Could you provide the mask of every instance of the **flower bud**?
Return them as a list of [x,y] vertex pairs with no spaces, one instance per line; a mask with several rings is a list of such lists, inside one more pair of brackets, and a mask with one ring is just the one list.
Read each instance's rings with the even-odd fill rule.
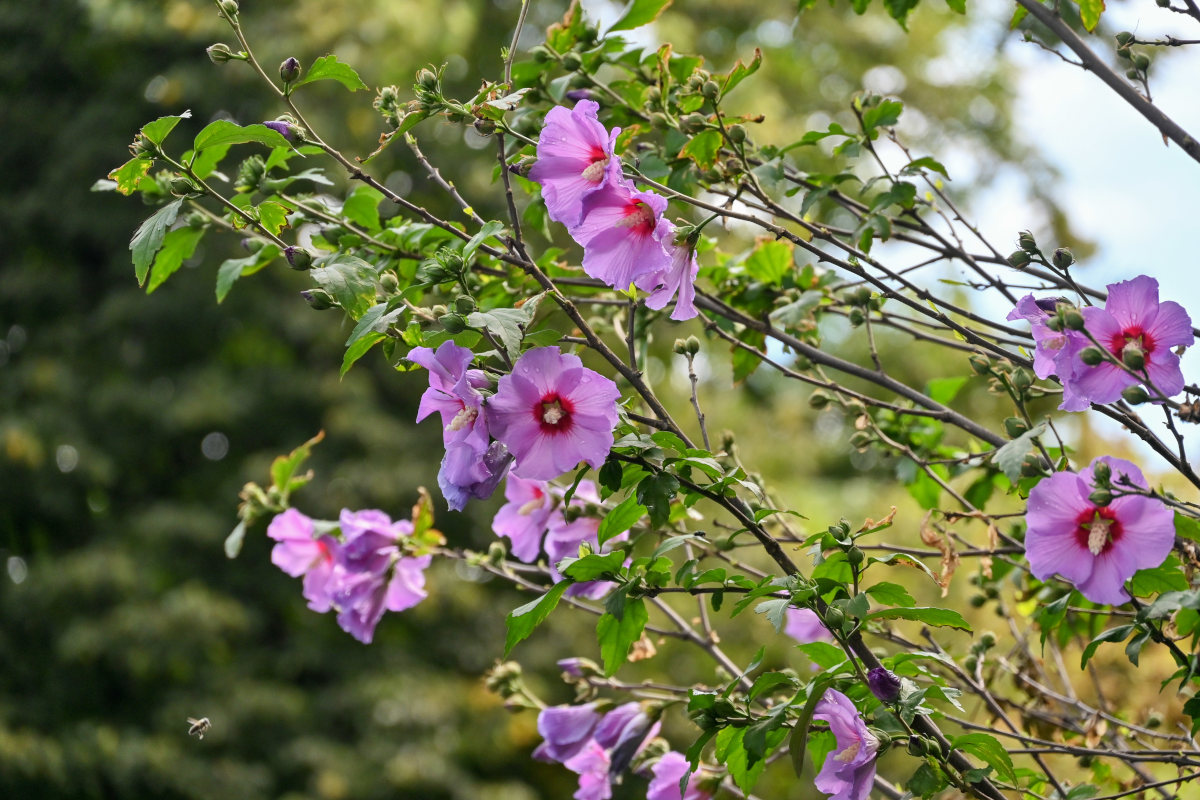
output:
[[1017,438],[1029,430],[1028,424],[1022,419],[1018,417],[1009,417],[1004,420],[1004,426],[1006,434],[1013,439]]
[[981,634],[979,642],[980,646],[985,650],[995,646],[997,640],[995,634],[990,631],[986,631]]
[[1104,489],[1096,489],[1089,494],[1088,499],[1094,506],[1103,507],[1109,505],[1112,501],[1113,497],[1111,491]]
[[1135,386],[1128,387],[1122,391],[1121,395],[1124,400],[1131,405],[1139,405],[1149,400],[1149,394],[1140,386]]
[[685,344],[686,353],[690,355],[695,355],[699,352],[701,345],[700,341],[696,336],[692,335],[687,338]]
[[489,136],[495,132],[496,128],[495,122],[489,119],[478,118],[474,121],[473,126],[477,132],[485,136]]
[[831,399],[829,394],[822,390],[818,389],[811,394],[808,401],[810,406],[815,409],[822,409],[829,403]]
[[856,567],[862,564],[865,559],[865,554],[858,546],[851,546],[846,552],[847,560],[851,565]]
[[380,287],[387,293],[393,293],[397,291],[399,286],[399,281],[397,277],[394,273],[384,271],[379,278]]
[[1155,729],[1161,727],[1163,720],[1162,715],[1156,711],[1151,711],[1147,717],[1145,724],[1146,728]]
[[535,63],[548,63],[551,59],[551,55],[549,50],[543,45],[537,45],[529,51]]
[[296,136],[296,128],[287,121],[283,120],[271,120],[261,123],[265,126],[277,132],[291,142]]
[[1028,265],[1031,260],[1030,254],[1023,250],[1018,250],[1012,252],[1006,259],[1010,266],[1018,269]]
[[893,742],[893,738],[891,734],[881,729],[869,726],[868,730],[878,743],[877,753],[881,754],[886,752],[891,746]]
[[858,327],[864,324],[866,320],[866,316],[862,308],[855,306],[848,312],[848,321],[852,327]]
[[237,0],[218,0],[217,4],[220,11],[228,17],[232,18],[237,16],[239,9],[239,5]]
[[301,71],[301,66],[299,61],[294,57],[289,57],[280,64],[279,73],[281,78],[285,84],[290,84],[299,78]]
[[720,93],[720,87],[714,80],[709,80],[704,82],[701,88],[701,92],[704,97],[710,100],[716,100]]
[[1011,378],[1011,382],[1015,388],[1022,392],[1028,390],[1032,385],[1034,381],[1034,375],[1027,369],[1020,367],[1013,371]]
[[1102,461],[1098,461],[1093,469],[1093,476],[1095,484],[1105,486],[1109,485],[1111,478],[1111,468],[1109,464]]
[[860,450],[867,448],[874,440],[872,434],[864,430],[862,431],[856,431],[850,438],[850,443],[853,448]]
[[461,314],[452,312],[443,315],[438,318],[441,324],[445,330],[452,334],[456,334],[466,330],[468,326],[465,319]]
[[262,250],[266,243],[261,239],[253,237],[245,237],[240,242],[241,247],[248,252],[252,253],[256,253]]
[[456,312],[460,314],[468,314],[476,311],[477,307],[476,302],[469,296],[463,295],[456,298],[454,302]]
[[438,83],[437,75],[431,69],[423,68],[417,72],[416,78],[417,84],[422,88],[431,92],[436,91]]
[[1136,80],[1141,77],[1140,72],[1136,69],[1131,68],[1124,73],[1126,77],[1131,80]]
[[1071,252],[1065,248],[1057,248],[1052,255],[1052,262],[1055,267],[1061,270],[1065,270],[1075,263],[1075,258]]
[[824,621],[827,627],[831,629],[840,630],[845,620],[845,616],[843,611],[836,607],[831,606],[826,609],[824,617]]
[[176,197],[189,197],[200,193],[197,186],[188,178],[181,176],[171,179],[170,186],[170,190]]
[[1137,53],[1132,56],[1132,63],[1135,68],[1142,71],[1147,70],[1150,65],[1150,60],[1148,56],[1142,53]]
[[707,121],[704,115],[693,112],[681,118],[680,123],[681,129],[686,133],[697,133],[703,130],[707,127]]
[[1021,250],[1032,253],[1037,251],[1038,249],[1036,241],[1031,232],[1027,231],[1023,231],[1019,233],[1018,240],[1018,244]]
[[301,291],[302,296],[313,310],[324,310],[333,307],[334,303],[332,298],[326,291],[319,289]]
[[187,216],[185,221],[189,228],[196,229],[202,228],[206,223],[206,217],[199,212],[191,212]]
[[1073,308],[1064,312],[1063,317],[1064,327],[1070,330],[1081,331],[1085,328],[1085,318],[1078,309]]
[[681,338],[677,338],[673,345],[673,350],[676,355],[686,355],[687,351],[686,346],[686,341]]
[[976,375],[985,376],[991,373],[991,364],[989,359],[982,355],[978,354],[972,354],[968,359],[971,367]]
[[1064,326],[1064,322],[1062,317],[1056,314],[1046,319],[1045,324],[1049,329],[1055,332],[1061,332]]
[[223,43],[216,43],[206,48],[206,52],[213,64],[222,64],[232,60],[240,60],[240,57],[227,45]]
[[871,691],[880,701],[888,704],[896,702],[900,698],[901,682],[896,675],[880,665],[870,670],[867,675],[868,684]]
[[1145,366],[1145,354],[1142,348],[1132,343],[1125,345],[1122,354],[1122,361],[1130,370],[1142,370]]
[[562,56],[562,65],[565,70],[569,72],[575,72],[581,69],[582,65],[582,59],[576,52],[568,52]]
[[499,662],[485,674],[485,686],[491,691],[503,698],[507,699],[520,691],[522,676],[522,669],[519,663],[514,661]]
[[909,739],[907,745],[907,752],[911,755],[918,758],[923,757],[926,753],[926,749],[924,741],[922,737],[913,735]]
[[1130,31],[1122,31],[1115,35],[1116,42],[1121,46],[1127,46],[1132,43],[1135,37]]
[[736,144],[744,142],[746,138],[746,131],[743,125],[737,124],[733,124],[727,128],[728,137],[730,141]]
[[1086,366],[1096,366],[1105,360],[1104,352],[1095,346],[1086,348],[1080,352],[1080,358]]
[[1021,465],[1020,472],[1023,477],[1035,477],[1043,474],[1044,470],[1037,455],[1031,453],[1026,456]]
[[310,269],[312,265],[312,257],[306,250],[293,246],[289,246],[284,251],[285,257],[292,268],[301,271]]

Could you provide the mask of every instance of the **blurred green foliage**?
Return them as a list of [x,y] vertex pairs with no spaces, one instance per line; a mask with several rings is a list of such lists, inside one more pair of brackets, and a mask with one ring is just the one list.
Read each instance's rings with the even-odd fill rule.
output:
[[[252,530],[240,559],[226,562],[220,544],[233,523],[237,490],[245,480],[264,480],[270,459],[324,429],[328,436],[312,458],[318,479],[296,499],[306,513],[333,518],[341,507],[379,507],[403,516],[422,483],[432,485],[440,450],[437,427],[411,424],[422,381],[398,380],[373,358],[337,380],[345,331],[336,318],[312,312],[298,296],[304,277],[276,268],[240,282],[223,305],[214,303],[212,266],[237,251],[210,242],[168,286],[148,297],[135,286],[125,243],[148,209],[86,187],[121,162],[132,134],[148,119],[192,107],[198,125],[222,113],[246,123],[275,116],[269,95],[240,64],[211,65],[203,49],[227,33],[203,0],[46,0],[0,7],[0,170],[9,194],[0,228],[0,562],[0,796],[16,798],[478,798],[493,800],[567,796],[574,781],[564,770],[526,758],[536,739],[532,715],[508,715],[478,680],[502,645],[504,604],[470,572],[446,566],[431,573],[431,598],[409,613],[385,617],[375,644],[364,648],[302,603],[299,584],[271,566],[263,530]],[[794,4],[702,0],[667,14],[655,34],[722,67],[762,45],[767,67],[737,98],[744,111],[768,115],[762,135],[785,143],[826,117],[838,118],[870,69],[923,111],[927,127],[912,132],[928,146],[966,134],[986,164],[1024,159],[1009,136],[1005,69],[989,58],[971,69],[944,72],[960,19],[925,6],[915,13],[908,38],[887,17],[820,5],[796,22]],[[372,85],[408,84],[418,66],[446,61],[449,91],[464,95],[496,70],[517,9],[517,0],[429,3],[418,0],[294,0],[259,4],[245,1],[242,14],[266,64],[336,52]],[[788,498],[818,516],[856,507],[882,515],[867,464],[856,462],[837,422],[817,427],[815,457],[801,464],[761,432],[743,443]],[[332,85],[314,88],[313,121],[350,152],[368,153],[382,127],[365,98]],[[777,402],[772,379],[752,378],[749,403],[769,410],[797,451],[813,437],[810,412]],[[456,129],[430,122],[417,131],[435,164],[464,165],[473,145]],[[437,521],[455,545],[485,547],[492,503]],[[396,146],[381,161],[379,172],[441,210],[409,153]],[[557,620],[517,653],[546,663],[564,636],[590,637]],[[488,169],[448,175],[484,208],[500,207]],[[523,47],[564,10],[560,4],[534,3]],[[187,716],[208,716],[214,727],[202,742],[186,736]],[[687,385],[666,376],[665,354],[649,368],[677,389],[672,403],[685,407]],[[663,649],[675,675],[696,671],[674,649]],[[722,398],[712,419],[736,418],[742,407]],[[569,699],[560,687],[534,682],[555,702]],[[710,385],[724,389],[727,373],[715,370]]]

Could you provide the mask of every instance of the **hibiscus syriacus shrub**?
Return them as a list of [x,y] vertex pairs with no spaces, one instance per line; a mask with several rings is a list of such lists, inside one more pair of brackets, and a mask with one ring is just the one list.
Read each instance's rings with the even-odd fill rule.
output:
[[[578,800],[604,800],[619,791],[658,800],[749,795],[767,770],[796,771],[799,796],[1113,798],[1149,791],[1176,797],[1200,775],[1190,718],[1197,718],[1200,506],[1179,492],[1200,489],[1184,431],[1200,414],[1180,357],[1195,340],[1190,316],[1153,277],[1133,274],[1102,289],[1087,284],[1068,249],[1045,252],[1029,232],[1006,257],[956,207],[936,157],[914,153],[896,131],[902,101],[863,92],[852,99],[847,120],[784,142],[758,141],[757,117],[730,115],[724,101],[760,68],[761,54],[714,73],[697,57],[630,43],[621,32],[655,21],[666,0],[637,0],[603,33],[574,4],[532,49],[508,49],[473,98],[447,97],[438,69],[422,69],[412,90],[387,85],[374,99],[385,129],[375,150],[353,158],[335,148],[305,119],[305,86],[322,80],[366,90],[358,73],[332,55],[264,70],[246,38],[234,0],[215,3],[238,45],[210,47],[212,61],[253,69],[278,95],[281,115],[261,125],[216,119],[181,145],[186,114],[155,119],[137,134],[130,159],[102,185],[158,206],[130,242],[137,280],[154,290],[210,236],[236,232],[252,252],[217,267],[217,301],[257,270],[287,265],[311,276],[306,302],[350,318],[342,373],[370,354],[423,390],[416,421],[441,427],[444,447],[436,477],[442,500],[454,512],[494,498],[493,546],[481,553],[447,540],[433,525],[434,498],[423,491],[411,512],[345,509],[337,520],[312,519],[292,502],[314,439],[274,463],[269,487],[248,483],[227,552],[235,557],[246,534],[266,528],[275,565],[302,581],[302,598],[365,644],[386,612],[402,612],[427,598],[426,570],[436,559],[464,560],[529,594],[507,617],[505,659],[553,613],[596,629],[594,650],[563,654],[559,666],[578,701],[550,706],[527,688],[518,662],[498,660],[486,682],[518,712],[536,714],[541,743],[531,755],[578,775]],[[738,430],[711,436],[712,382],[696,375],[722,359],[736,387],[773,372],[777,388],[847,421],[849,445],[885,465],[871,474],[904,486],[921,512],[856,507],[831,524],[788,507],[736,449]],[[482,219],[470,199],[421,154],[417,141],[430,125],[470,126],[495,149],[470,169],[492,170],[503,219]],[[1172,725],[1111,695],[1089,662],[1103,645],[1121,642],[1133,667],[1166,663],[1163,697]],[[1054,11],[1028,0],[1019,6],[1193,157],[1196,143],[1112,71]],[[461,206],[461,218],[443,219],[372,175],[372,161],[384,147],[410,147],[436,191]],[[1077,457],[1082,414],[1116,421],[1127,457]],[[758,614],[792,645],[786,658],[726,646]],[[670,349],[692,389],[677,404],[647,366]],[[702,680],[654,674],[659,648],[692,649]],[[957,569],[976,588],[968,604],[1001,617],[1003,635],[973,629],[981,614],[947,593]],[[1118,35],[1116,54],[1144,90],[1147,60],[1131,34]],[[891,360],[898,352],[944,367],[937,380],[912,381]],[[352,187],[336,195],[314,163],[323,163]],[[800,168],[795,154],[819,150],[820,171]],[[783,458],[805,464],[809,456],[777,440]],[[227,160],[233,146],[253,151],[236,166]],[[886,5],[902,24],[912,4]],[[1081,3],[1089,31],[1100,11]]]

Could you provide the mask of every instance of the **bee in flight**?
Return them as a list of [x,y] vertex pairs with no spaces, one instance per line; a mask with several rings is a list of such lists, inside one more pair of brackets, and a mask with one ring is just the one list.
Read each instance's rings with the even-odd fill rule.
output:
[[211,722],[206,716],[198,719],[188,717],[187,722],[190,726],[187,734],[197,736],[201,741],[204,737],[205,733],[209,731],[211,727]]

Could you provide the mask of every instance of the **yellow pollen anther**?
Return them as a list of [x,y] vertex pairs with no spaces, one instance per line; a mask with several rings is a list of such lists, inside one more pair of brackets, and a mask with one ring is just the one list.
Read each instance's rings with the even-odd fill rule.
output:
[[445,428],[450,431],[458,431],[471,425],[478,415],[477,409],[465,407],[464,406]]

